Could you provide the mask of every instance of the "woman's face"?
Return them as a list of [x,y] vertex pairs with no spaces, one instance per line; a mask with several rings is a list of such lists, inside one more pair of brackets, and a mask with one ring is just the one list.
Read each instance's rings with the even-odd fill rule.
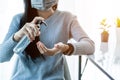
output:
[[57,0],[31,0],[31,4],[32,8],[34,8],[38,10],[47,11],[48,10],[59,1]]

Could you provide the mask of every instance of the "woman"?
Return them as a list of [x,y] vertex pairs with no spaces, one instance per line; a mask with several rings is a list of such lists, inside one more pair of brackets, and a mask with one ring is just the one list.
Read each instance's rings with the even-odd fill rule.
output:
[[[14,54],[13,49],[25,34],[31,42],[23,52],[17,53],[17,58],[12,76],[11,75],[11,80],[64,80],[64,67],[65,59],[64,55],[88,55],[94,53],[94,44],[93,42],[87,35],[83,30],[79,24],[75,16],[68,12],[56,10],[57,8],[58,0],[24,0],[25,6],[25,10],[23,14],[19,14],[14,17],[12,21],[7,34],[4,40],[2,45],[0,45],[0,62],[4,62],[9,61]],[[44,21],[48,25],[47,26],[43,24],[40,25],[40,31],[37,25],[38,21]],[[78,42],[74,43],[67,43],[70,38],[73,38]]]

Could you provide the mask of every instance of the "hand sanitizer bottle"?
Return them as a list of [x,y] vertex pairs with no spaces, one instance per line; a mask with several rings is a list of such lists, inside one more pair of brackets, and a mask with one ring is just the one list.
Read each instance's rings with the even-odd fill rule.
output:
[[24,36],[18,43],[14,48],[13,50],[16,54],[17,53],[23,52],[25,48],[29,45],[30,41],[27,37],[28,36]]
[[[30,41],[26,35],[24,36],[23,37],[14,48],[13,51],[18,54],[18,53],[23,52],[28,45],[29,45]],[[40,29],[40,24],[44,23],[47,27],[47,24],[43,21],[39,21],[41,22],[38,22],[38,26]]]

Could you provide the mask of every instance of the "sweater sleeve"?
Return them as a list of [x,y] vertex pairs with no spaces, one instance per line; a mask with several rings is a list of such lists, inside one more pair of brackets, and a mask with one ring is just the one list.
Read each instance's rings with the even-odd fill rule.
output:
[[21,18],[20,15],[21,14],[14,16],[10,25],[7,33],[4,40],[3,41],[1,45],[0,43],[0,60],[1,64],[3,62],[9,61],[13,55],[14,54],[13,50],[14,46],[18,43],[14,41],[13,38],[14,33],[18,31],[19,28],[17,27],[19,27],[20,19]]
[[73,53],[71,54],[76,55],[86,55],[93,54],[95,49],[94,50],[95,46],[94,48],[94,43],[88,36],[79,24],[79,22],[78,22],[76,17],[73,17],[73,18],[70,28],[70,33],[71,37],[77,41],[76,43],[70,43],[73,45],[74,49]]

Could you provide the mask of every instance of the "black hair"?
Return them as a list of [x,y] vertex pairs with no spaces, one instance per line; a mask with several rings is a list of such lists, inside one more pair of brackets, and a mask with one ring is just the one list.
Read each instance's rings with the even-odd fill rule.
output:
[[[22,28],[26,22],[30,22],[35,18],[33,17],[39,16],[37,14],[37,10],[31,7],[31,0],[24,0],[24,11],[23,15],[21,19],[19,28]],[[39,40],[39,37],[36,37],[35,40],[28,45],[25,50],[27,56],[28,55],[33,59],[37,59],[35,58],[40,57],[44,58],[44,57],[39,51],[36,45],[36,44]]]
[[[21,19],[19,28],[22,28],[25,24],[27,22],[31,22],[34,18],[34,17],[38,16],[37,11],[37,10],[31,7],[31,0],[24,0],[24,13]],[[39,40],[39,37],[36,37],[35,40],[28,45],[25,50],[27,56],[28,54],[32,59],[36,59],[38,57],[42,57],[44,59],[46,58],[43,56],[44,55],[40,53],[36,45],[36,44]],[[57,4],[56,4],[52,7],[54,11],[57,9]]]

